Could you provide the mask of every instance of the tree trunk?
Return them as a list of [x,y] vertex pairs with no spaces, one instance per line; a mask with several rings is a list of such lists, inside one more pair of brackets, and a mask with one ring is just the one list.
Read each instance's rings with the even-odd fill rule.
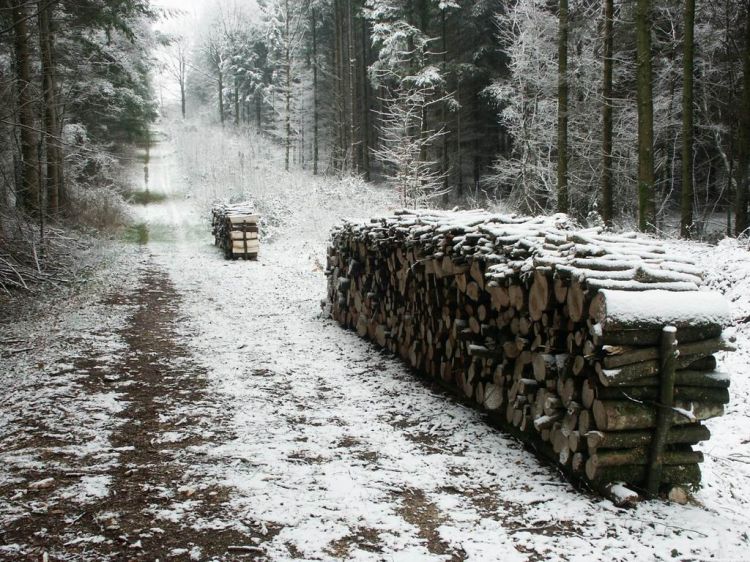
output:
[[255,107],[256,126],[258,134],[262,133],[262,95],[259,89],[256,88],[255,97],[256,102]]
[[457,79],[456,99],[457,103],[456,116],[456,157],[458,177],[457,178],[457,196],[460,198],[463,194],[463,163],[462,140],[462,128],[461,113],[462,109],[461,100],[461,76],[459,75]]
[[[448,172],[450,164],[449,163],[448,149],[449,135],[445,134],[442,139],[441,170],[443,177],[443,189],[447,194],[449,185],[449,177]],[[447,53],[447,36],[446,13],[447,8],[441,9],[441,28],[443,73],[447,74],[447,62],[448,58]],[[447,124],[447,99],[441,103],[441,120],[443,125]]]
[[17,1],[12,8],[14,39],[14,50],[17,84],[17,97],[18,125],[20,132],[21,182],[16,187],[17,204],[25,210],[32,213],[41,212],[40,205],[40,187],[39,182],[37,134],[35,129],[33,97],[31,79],[31,65],[28,38],[28,31],[27,22],[28,16],[25,2]]
[[695,0],[685,0],[684,22],[685,28],[683,54],[683,110],[682,131],[683,140],[682,149],[682,179],[681,202],[681,236],[688,239],[691,235],[693,230],[693,202],[694,194],[692,160],[693,156],[693,74],[694,44],[693,40],[694,32]]
[[651,0],[637,0],[636,28],[637,34],[637,74],[636,78],[638,115],[638,193],[639,227],[640,231],[653,231],[655,226],[654,174],[653,147],[653,109],[652,86],[651,43],[650,37],[651,29]]
[[292,93],[291,88],[291,46],[290,23],[289,0],[285,0],[285,52],[284,56],[285,60],[285,170],[288,171],[290,166],[291,134],[291,97]]
[[349,143],[348,132],[348,122],[346,82],[347,66],[345,62],[346,40],[344,25],[344,9],[342,5],[342,0],[336,0],[334,8],[335,24],[335,72],[336,96],[335,100],[338,120],[337,127],[338,139],[337,156],[339,172],[344,172],[349,166],[348,153]]
[[363,167],[364,179],[369,182],[371,177],[370,162],[370,136],[369,95],[369,83],[367,71],[368,67],[368,51],[367,47],[369,42],[366,17],[362,16],[361,59],[362,87],[361,115]]
[[181,112],[183,120],[185,119],[186,115],[186,105],[185,88],[185,84],[184,79],[181,79],[180,84],[181,106]]
[[750,0],[747,4],[743,70],[743,88],[742,103],[739,122],[738,145],[737,187],[735,203],[735,233],[740,236],[750,225],[748,221],[748,167],[750,163]]
[[315,8],[311,8],[311,25],[313,57],[312,63],[313,77],[313,174],[318,175],[319,155],[319,114],[318,91],[318,63],[317,40],[317,21]]
[[218,70],[218,96],[219,106],[220,122],[222,127],[224,127],[224,111],[223,88],[223,76],[221,70]]
[[613,133],[613,115],[612,106],[613,84],[613,0],[605,0],[604,13],[604,35],[603,40],[604,44],[603,85],[603,108],[602,169],[602,215],[605,225],[611,226],[613,219],[612,165]]
[[238,80],[239,79],[235,78],[234,83],[234,98],[235,126],[240,126],[240,110],[239,91]]
[[558,135],[557,148],[558,152],[557,165],[557,211],[563,213],[567,213],[569,209],[568,176],[568,80],[567,76],[568,58],[568,0],[560,0],[559,5],[558,67]]
[[361,161],[361,158],[357,156],[361,147],[357,140],[356,123],[357,114],[356,85],[356,70],[354,27],[352,11],[352,3],[350,0],[347,4],[347,12],[346,16],[347,26],[347,42],[348,74],[349,78],[347,95],[349,102],[349,108],[350,146],[349,151],[351,155],[353,169],[358,173]]
[[57,117],[57,96],[55,76],[54,54],[54,44],[51,27],[52,3],[38,2],[40,48],[43,76],[44,122],[47,165],[47,183],[46,187],[47,195],[47,211],[53,215],[58,213],[60,205],[62,151],[58,137],[59,129]]

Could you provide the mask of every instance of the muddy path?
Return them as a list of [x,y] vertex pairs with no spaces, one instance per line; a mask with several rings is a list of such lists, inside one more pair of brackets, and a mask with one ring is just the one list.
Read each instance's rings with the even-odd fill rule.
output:
[[[177,333],[180,299],[167,275],[148,258],[140,270],[137,289],[106,295],[101,304],[108,308],[129,310],[128,322],[115,334],[125,345],[116,363],[103,366],[92,353],[73,358],[69,370],[86,375],[79,390],[92,394],[114,391],[124,408],[116,414],[116,425],[109,438],[110,452],[118,458],[106,467],[101,467],[96,456],[69,458],[63,470],[52,468],[65,439],[50,433],[45,424],[30,418],[28,439],[14,444],[18,447],[35,447],[50,465],[39,464],[38,470],[23,470],[18,476],[30,483],[25,489],[14,485],[0,489],[0,494],[14,500],[25,514],[0,531],[0,545],[16,547],[0,554],[0,559],[88,560],[221,559],[227,557],[263,555],[263,543],[274,535],[276,528],[247,519],[239,530],[224,523],[235,518],[224,505],[231,490],[212,482],[204,482],[194,476],[192,467],[203,462],[198,451],[205,444],[232,438],[226,422],[229,412],[212,401],[202,369],[196,365]],[[75,494],[60,493],[81,478],[98,478],[108,489],[98,501],[83,504]],[[197,519],[216,522],[207,532],[196,533],[190,526]],[[186,517],[168,517],[176,511],[188,512]],[[81,334],[69,336],[79,340]]]

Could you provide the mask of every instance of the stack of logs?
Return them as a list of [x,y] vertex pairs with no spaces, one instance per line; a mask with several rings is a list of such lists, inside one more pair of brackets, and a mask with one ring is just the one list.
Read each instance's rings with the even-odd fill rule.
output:
[[233,205],[217,204],[212,209],[212,232],[214,236],[214,244],[222,248],[226,259],[257,259],[259,250],[259,217],[248,204],[237,204]]
[[407,360],[415,369],[444,383],[489,412],[490,418],[559,464],[574,479],[583,479],[602,492],[617,492],[621,501],[631,499],[632,490],[651,492],[699,484],[702,454],[691,446],[711,436],[701,420],[722,415],[728,396],[729,377],[716,371],[715,352],[729,347],[720,334],[729,321],[728,305],[720,295],[699,290],[702,272],[690,259],[669,254],[658,241],[631,233],[612,235],[598,229],[574,230],[564,215],[532,219],[475,212],[401,212],[365,223],[348,222],[334,230],[328,254],[329,298],[333,319]]

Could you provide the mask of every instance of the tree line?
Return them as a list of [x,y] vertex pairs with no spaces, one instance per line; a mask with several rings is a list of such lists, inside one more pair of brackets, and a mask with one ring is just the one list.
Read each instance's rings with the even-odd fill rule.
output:
[[173,38],[185,70],[180,81],[185,112],[185,96],[214,107],[221,122],[252,124],[284,146],[286,167],[296,163],[318,172],[355,173],[391,181],[408,203],[420,204],[435,196],[448,200],[486,196],[525,212],[570,212],[580,218],[595,217],[607,224],[636,220],[642,230],[666,229],[674,217],[684,236],[698,235],[710,219],[725,211],[727,232],[741,233],[748,227],[748,121],[750,114],[748,0],[708,2],[656,0],[258,0],[259,10],[243,8],[243,3],[217,2],[198,40],[186,50],[183,38]]
[[711,219],[724,212],[726,233],[743,233],[748,227],[748,168],[750,164],[750,2],[743,0],[708,2],[659,0],[260,0],[244,2],[216,0],[196,34],[155,37],[149,25],[156,13],[148,0],[6,0],[0,4],[0,93],[7,108],[0,123],[0,206],[55,216],[68,210],[75,197],[107,190],[113,182],[112,148],[121,142],[142,139],[158,113],[150,81],[153,62],[147,54],[158,41],[170,44],[163,68],[179,85],[182,116],[205,111],[226,126],[251,126],[282,145],[285,165],[309,168],[313,173],[354,174],[391,183],[406,204],[498,201],[526,213],[566,211],[580,218],[622,225],[635,219],[642,230],[665,230],[676,220],[683,236],[699,235]]
[[31,217],[54,218],[73,215],[115,185],[121,144],[143,140],[158,111],[151,89],[149,51],[153,45],[150,24],[156,15],[147,0],[33,0],[4,0],[0,5],[0,94],[3,110],[0,122],[0,213],[16,209]]

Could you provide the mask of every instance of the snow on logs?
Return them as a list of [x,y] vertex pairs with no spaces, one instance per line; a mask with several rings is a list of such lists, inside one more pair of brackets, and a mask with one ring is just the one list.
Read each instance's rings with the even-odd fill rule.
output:
[[694,486],[699,483],[702,454],[692,446],[711,437],[702,421],[722,414],[728,399],[729,377],[716,371],[715,352],[730,348],[720,336],[731,315],[722,296],[699,290],[703,274],[692,260],[669,254],[658,241],[629,233],[612,235],[598,229],[574,230],[564,215],[530,219],[479,212],[403,211],[364,223],[347,222],[334,229],[328,255],[328,295],[334,320],[407,360],[416,370],[437,379],[488,412],[492,419],[562,466],[572,478],[580,478],[612,497],[632,497],[627,488],[653,493],[674,486]]
[[214,236],[214,244],[222,248],[226,259],[236,259],[240,257],[244,259],[257,259],[259,248],[259,217],[248,204],[237,204],[233,205],[217,204],[212,209],[212,232]]

